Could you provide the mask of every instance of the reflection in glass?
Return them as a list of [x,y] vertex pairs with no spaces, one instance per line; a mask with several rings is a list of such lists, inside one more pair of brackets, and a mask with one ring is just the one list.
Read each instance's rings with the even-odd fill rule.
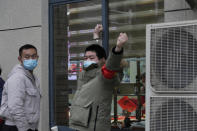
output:
[[[146,34],[146,24],[156,23],[163,22],[164,16],[164,0],[113,0],[109,0],[109,47],[112,48],[116,43],[116,39],[120,32],[126,32],[129,38],[128,42],[127,43],[124,48],[124,56],[125,60],[129,63],[128,67],[124,68],[124,76],[121,84],[119,89],[117,89],[118,94],[117,95],[119,96],[114,95],[114,105],[111,105],[115,108],[112,111],[112,119],[114,119],[118,114],[118,122],[122,122],[123,120],[124,113],[123,109],[115,102],[117,101],[123,97],[128,95],[130,99],[136,99],[138,98],[135,93],[135,88],[137,71],[137,67],[136,60],[140,60],[140,71],[141,73],[145,73],[145,62]],[[132,116],[132,119],[135,119],[135,111],[134,111],[130,113],[130,116]]]
[[68,95],[74,93],[77,87],[77,76],[78,72],[82,70],[82,65],[81,61],[84,55],[84,50],[86,46],[93,43],[92,37],[92,33],[94,28],[96,24],[101,23],[101,0],[92,0],[89,1],[77,3],[58,5],[53,6],[53,39],[54,61],[53,65],[54,69],[54,105],[54,109],[55,123],[58,125],[68,125],[69,115],[68,111],[70,103],[71,103],[70,99],[72,99],[72,95]]

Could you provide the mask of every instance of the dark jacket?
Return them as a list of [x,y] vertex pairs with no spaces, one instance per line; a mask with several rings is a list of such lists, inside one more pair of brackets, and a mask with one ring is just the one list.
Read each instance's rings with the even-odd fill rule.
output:
[[0,104],[2,99],[3,86],[5,82],[0,76]]
[[[112,78],[111,79],[104,77],[101,68],[100,68],[96,66],[94,67],[93,67],[89,70],[84,70],[79,74],[78,83],[78,87],[75,96],[74,96],[71,108],[70,125],[71,128],[81,131],[110,131],[111,129],[111,115],[110,117],[113,88],[114,86],[119,84],[120,80],[119,77],[119,73],[115,73],[117,74]],[[107,60],[106,64],[106,68],[111,71],[120,71],[120,63],[122,56],[122,52],[120,53],[115,53],[115,51],[112,51],[112,52]]]

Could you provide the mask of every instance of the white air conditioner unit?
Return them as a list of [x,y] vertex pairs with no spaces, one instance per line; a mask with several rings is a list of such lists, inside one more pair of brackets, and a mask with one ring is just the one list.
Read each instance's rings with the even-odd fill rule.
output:
[[146,131],[197,131],[197,20],[193,21],[188,21],[165,23],[157,24],[153,24],[147,25],[146,32]]

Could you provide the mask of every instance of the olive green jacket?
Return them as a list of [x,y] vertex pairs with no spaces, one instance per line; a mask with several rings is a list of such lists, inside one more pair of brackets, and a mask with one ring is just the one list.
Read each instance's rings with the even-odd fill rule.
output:
[[[115,73],[117,74],[111,79],[108,79],[103,76],[102,72],[100,67],[96,66],[92,66],[91,68],[87,70],[83,70],[79,75],[78,82],[78,87],[74,97],[73,100],[71,108],[71,114],[69,124],[70,124],[70,128],[81,131],[110,131],[111,129],[111,115],[110,117],[112,99],[113,87],[118,84],[120,83],[119,73]],[[114,48],[106,62],[106,68],[109,70],[116,71],[120,71],[120,63],[122,56],[122,51],[119,53],[115,53]]]

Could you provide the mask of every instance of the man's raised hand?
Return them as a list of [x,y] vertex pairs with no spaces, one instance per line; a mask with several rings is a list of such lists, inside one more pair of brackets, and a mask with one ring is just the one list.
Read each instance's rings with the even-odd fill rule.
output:
[[117,52],[121,51],[122,48],[127,41],[128,41],[128,37],[126,33],[120,33],[117,39],[117,42],[115,50]]
[[95,27],[93,35],[93,39],[98,39],[99,38],[99,34],[103,29],[103,28],[102,24],[97,24]]

